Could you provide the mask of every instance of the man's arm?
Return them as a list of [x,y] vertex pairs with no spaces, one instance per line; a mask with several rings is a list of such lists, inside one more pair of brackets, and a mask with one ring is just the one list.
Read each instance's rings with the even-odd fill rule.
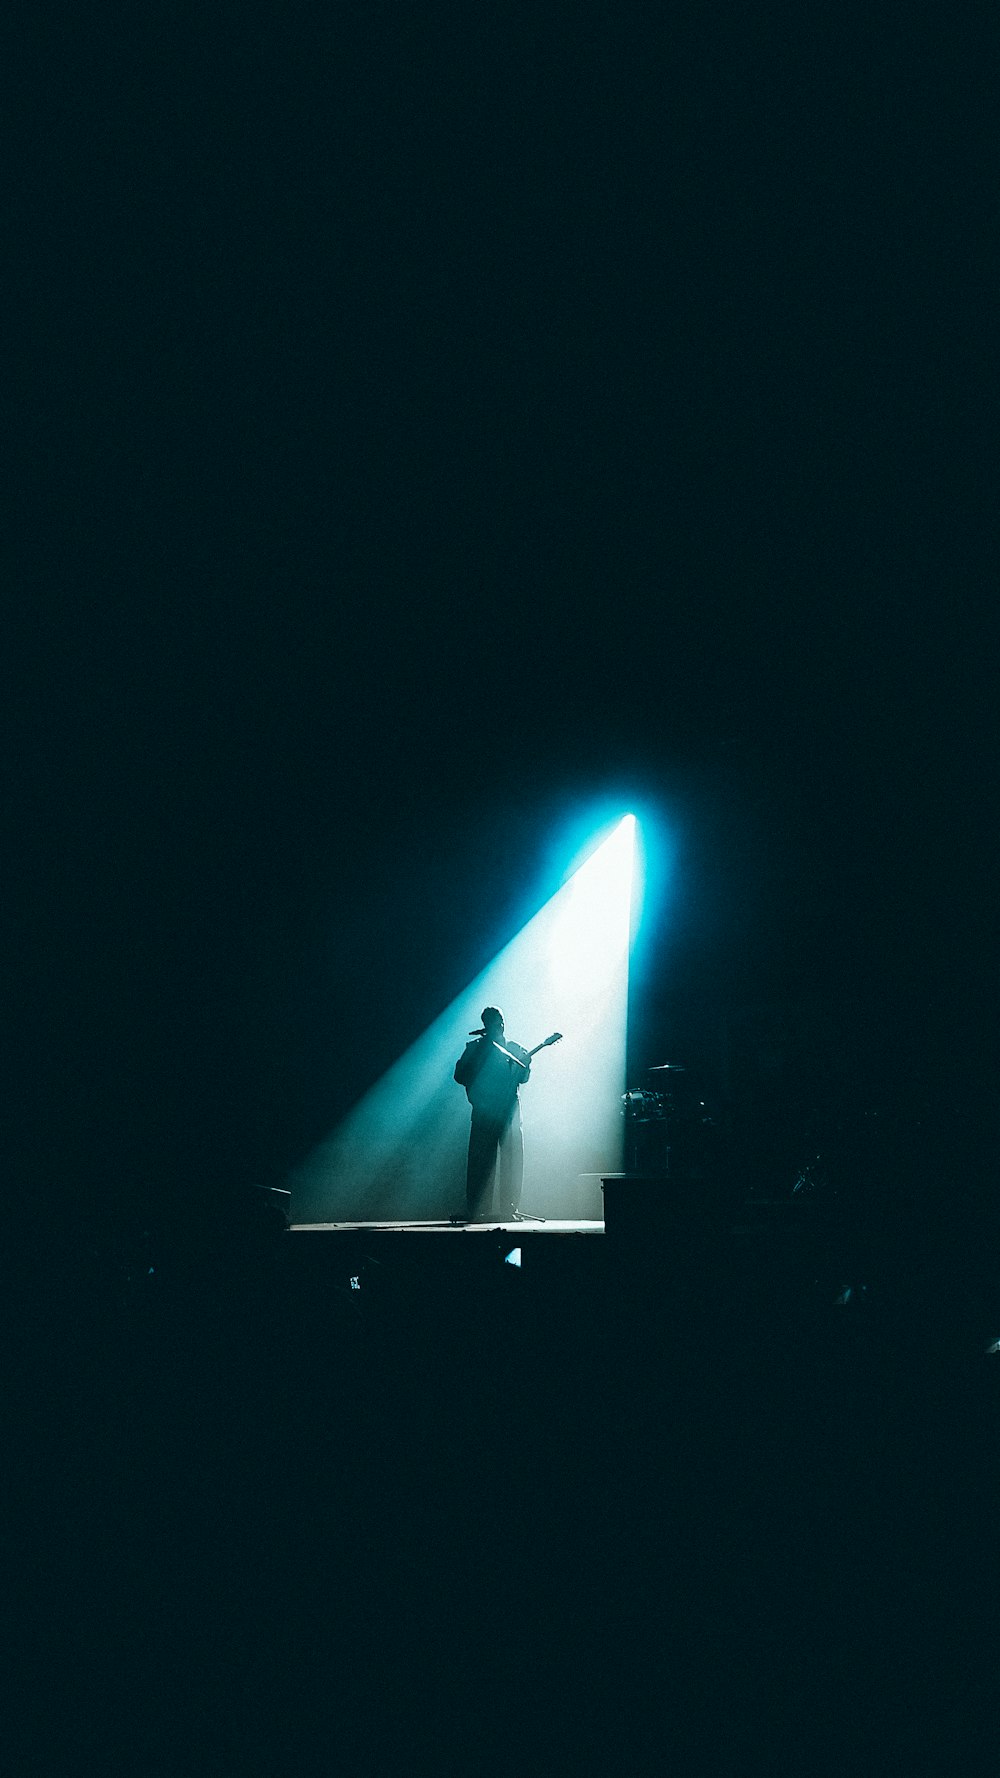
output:
[[467,1088],[475,1078],[482,1060],[482,1046],[480,1041],[474,1041],[467,1044],[455,1067],[454,1078],[457,1083]]
[[507,1046],[510,1052],[521,1065],[516,1072],[518,1085],[525,1085],[530,1076],[531,1066],[530,1053],[520,1045],[516,1043],[509,1043]]

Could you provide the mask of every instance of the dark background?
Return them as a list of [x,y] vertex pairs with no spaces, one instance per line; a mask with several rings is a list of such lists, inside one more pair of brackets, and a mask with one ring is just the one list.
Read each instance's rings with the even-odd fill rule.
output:
[[14,65],[19,142],[5,225],[16,321],[8,358],[10,681],[12,1188],[34,1218],[186,1216],[250,1179],[276,1181],[486,960],[543,870],[554,830],[593,795],[658,812],[676,850],[673,886],[633,998],[634,1067],[678,1053],[718,1083],[726,1021],[749,1007],[817,999],[858,1047],[846,1091],[932,1123],[940,1189],[985,1190],[994,1119],[991,805],[996,792],[991,647],[997,209],[988,44],[971,23],[853,9],[679,7],[402,8],[164,11],[36,28]]
[[[158,6],[32,11],[27,35],[2,34],[12,146],[4,158],[4,573],[6,1160],[0,1311],[13,1508],[4,1517],[16,1769],[73,1771],[628,1770],[837,1772],[969,1768],[996,1738],[996,1266],[994,536],[997,250],[996,41],[966,8],[677,5]],[[640,810],[673,871],[636,948],[629,1072],[680,1059],[733,1121],[727,1193],[757,1192],[723,1234],[712,1207],[654,1193],[630,1230],[558,1241],[525,1227],[521,1268],[494,1234],[291,1236],[249,1211],[330,1126],[520,926],[590,808]],[[816,1141],[837,1159],[815,1193],[774,1205]]]

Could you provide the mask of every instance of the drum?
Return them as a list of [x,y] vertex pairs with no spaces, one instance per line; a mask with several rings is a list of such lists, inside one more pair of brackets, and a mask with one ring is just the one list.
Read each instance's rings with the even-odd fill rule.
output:
[[636,1121],[663,1121],[667,1116],[666,1094],[639,1089],[626,1091],[621,1097],[623,1116]]

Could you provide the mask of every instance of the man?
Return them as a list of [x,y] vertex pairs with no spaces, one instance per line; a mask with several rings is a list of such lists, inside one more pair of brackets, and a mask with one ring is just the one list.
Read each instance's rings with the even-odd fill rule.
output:
[[518,1216],[523,1174],[523,1141],[518,1089],[530,1076],[530,1055],[524,1048],[505,1039],[504,1017],[499,1007],[487,1006],[481,1014],[483,1030],[468,1043],[454,1070],[454,1079],[464,1087],[472,1108],[467,1174],[467,1212],[470,1220],[488,1220],[494,1213],[494,1186],[498,1186],[496,1214],[501,1217]]

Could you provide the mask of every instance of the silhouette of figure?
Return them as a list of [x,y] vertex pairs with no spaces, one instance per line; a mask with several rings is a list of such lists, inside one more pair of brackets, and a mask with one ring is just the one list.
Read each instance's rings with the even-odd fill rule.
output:
[[[467,1212],[470,1220],[487,1220],[494,1214],[504,1217],[518,1214],[523,1180],[523,1139],[518,1089],[530,1076],[530,1054],[521,1046],[506,1040],[502,1010],[489,1006],[482,1011],[483,1034],[474,1034],[455,1067],[454,1078],[465,1090],[472,1108],[467,1174]],[[494,1191],[498,1201],[494,1211]]]

